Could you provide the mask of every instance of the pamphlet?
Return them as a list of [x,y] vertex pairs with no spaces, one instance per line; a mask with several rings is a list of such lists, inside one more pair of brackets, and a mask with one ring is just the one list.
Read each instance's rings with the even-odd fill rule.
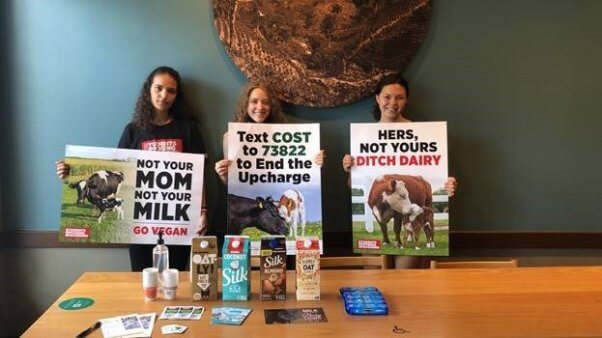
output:
[[104,337],[107,338],[117,337],[128,336],[136,334],[143,334],[144,328],[138,314],[129,314],[129,315],[107,318],[99,320],[102,322],[101,329]]
[[220,307],[212,309],[211,322],[213,324],[241,325],[253,309],[244,308],[228,307]]
[[124,336],[121,337],[124,338],[136,338],[151,337],[154,326],[156,315],[155,313],[148,313],[146,314],[142,314],[138,316],[143,327],[143,331],[140,333],[133,334]]
[[291,309],[265,309],[264,312],[266,324],[284,324],[307,323],[313,323],[328,322],[325,314],[323,308],[293,308]]

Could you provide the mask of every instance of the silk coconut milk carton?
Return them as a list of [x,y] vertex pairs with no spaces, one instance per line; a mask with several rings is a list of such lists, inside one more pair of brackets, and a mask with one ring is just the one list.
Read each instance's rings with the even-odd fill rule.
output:
[[320,254],[319,239],[316,237],[307,237],[305,238],[298,238],[296,242],[296,296],[297,300],[320,300]]
[[191,250],[191,265],[190,269],[191,279],[191,293],[193,301],[210,300],[214,300],[218,299],[218,268],[217,264],[218,248],[217,240],[216,236],[200,236],[192,239]]
[[225,235],[222,256],[222,296],[223,300],[248,300],[250,295],[250,242],[248,236],[235,236]]
[[286,300],[286,236],[262,236],[260,247],[260,300]]

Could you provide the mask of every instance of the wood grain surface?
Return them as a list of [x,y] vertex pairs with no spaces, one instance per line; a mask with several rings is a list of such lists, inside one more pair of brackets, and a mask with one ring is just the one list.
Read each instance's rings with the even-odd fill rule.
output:
[[[165,306],[199,304],[206,307],[206,312],[199,321],[156,321],[153,336],[159,336],[161,325],[178,323],[190,327],[184,336],[191,337],[360,337],[581,337],[602,336],[602,267],[556,267],[548,268],[430,270],[321,270],[322,297],[321,301],[295,301],[294,296],[294,281],[292,271],[288,272],[287,301],[258,301],[258,271],[252,271],[252,296],[250,302],[229,302],[217,301],[193,303],[189,300],[189,284],[182,282],[175,301],[160,300],[145,302],[142,294],[140,273],[89,272],[84,274],[29,328],[23,337],[72,337],[100,318],[136,313],[155,312],[159,314]],[[390,307],[390,314],[386,316],[351,317],[345,313],[338,291],[342,286],[376,286],[383,292]],[[301,307],[323,307],[328,319],[328,323],[310,324],[265,325],[263,310],[270,308],[296,308]],[[214,306],[250,306],[254,310],[242,326],[219,326],[210,324],[210,311]],[[96,304],[86,309],[77,311],[64,311],[58,308],[59,302],[74,297],[92,297]],[[182,272],[181,281],[188,281],[188,275]],[[102,337],[98,330],[90,337]]]

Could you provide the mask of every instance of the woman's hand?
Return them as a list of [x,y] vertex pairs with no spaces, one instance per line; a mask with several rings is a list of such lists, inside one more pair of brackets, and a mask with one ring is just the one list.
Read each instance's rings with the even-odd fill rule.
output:
[[354,159],[351,155],[347,154],[343,157],[342,163],[344,172],[350,172],[352,166],[353,168],[354,164]]
[[215,170],[218,175],[219,176],[221,181],[225,184],[227,183],[229,166],[231,165],[232,161],[227,159],[223,159],[215,163]]
[[55,162],[56,168],[56,172],[57,176],[61,179],[64,179],[68,177],[69,175],[70,170],[70,166],[63,161],[65,160],[59,160]]
[[446,191],[449,197],[452,197],[455,193],[456,188],[457,190],[457,182],[455,178],[456,177],[449,177],[445,183],[444,188]]
[[322,167],[324,162],[325,157],[326,159],[325,150],[321,149],[316,155],[314,159],[314,163],[319,166]]
[[207,224],[207,211],[205,208],[201,208],[201,214],[199,219],[198,228],[196,233],[197,235],[202,236],[206,234],[208,229]]

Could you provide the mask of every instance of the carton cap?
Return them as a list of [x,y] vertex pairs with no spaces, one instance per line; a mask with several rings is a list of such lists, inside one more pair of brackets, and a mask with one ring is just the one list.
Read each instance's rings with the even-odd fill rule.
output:
[[297,239],[295,247],[299,250],[318,250],[320,249],[319,240],[317,237],[310,237],[308,238],[301,238]]
[[224,249],[228,248],[227,249],[227,253],[244,253],[246,249],[247,251],[248,249],[248,237],[244,236],[239,236],[241,237],[226,237],[226,241],[224,244]]
[[276,248],[278,245],[278,241],[274,239],[272,240],[270,240],[269,244],[270,248]]

